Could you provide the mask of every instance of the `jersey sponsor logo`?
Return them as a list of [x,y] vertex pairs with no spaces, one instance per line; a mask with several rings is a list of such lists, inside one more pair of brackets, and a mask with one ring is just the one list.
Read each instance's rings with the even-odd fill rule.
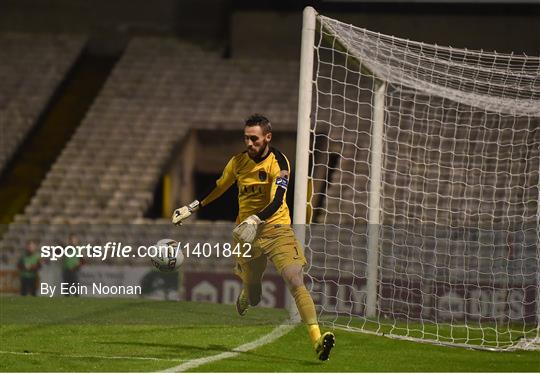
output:
[[257,185],[246,185],[248,186],[243,186],[239,187],[240,195],[259,195],[263,194],[265,190],[264,190],[263,186]]
[[288,179],[280,177],[279,176],[276,180],[276,184],[281,187],[286,188],[287,188],[288,184]]
[[264,170],[260,170],[258,176],[260,181],[265,181],[267,177],[267,173]]

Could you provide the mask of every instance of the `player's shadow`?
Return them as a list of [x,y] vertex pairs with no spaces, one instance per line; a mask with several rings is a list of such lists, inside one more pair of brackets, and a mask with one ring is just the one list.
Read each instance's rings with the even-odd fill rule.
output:
[[[205,347],[183,344],[167,344],[159,343],[137,342],[132,341],[128,342],[117,341],[115,342],[95,342],[99,344],[110,345],[128,345],[145,347],[164,348],[175,353],[182,352],[204,352],[208,354],[217,354],[229,352],[232,353],[236,353],[242,356],[249,357],[257,357],[266,360],[276,360],[272,362],[284,362],[301,364],[307,366],[319,365],[320,363],[314,360],[301,359],[268,354],[261,354],[250,351],[244,352],[229,348],[222,345],[212,344]],[[199,358],[198,356],[193,359]]]

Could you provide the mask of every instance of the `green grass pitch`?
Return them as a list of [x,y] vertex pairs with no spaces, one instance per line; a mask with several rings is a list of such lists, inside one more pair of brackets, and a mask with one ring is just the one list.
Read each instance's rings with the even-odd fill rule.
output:
[[[284,310],[254,308],[243,318],[236,316],[234,306],[184,302],[171,302],[143,300],[73,298],[40,298],[0,297],[0,371],[18,372],[23,371],[160,371],[179,365],[190,360],[232,351],[236,347],[254,340],[268,333],[288,316]],[[273,372],[277,371],[290,372],[385,372],[389,371],[412,372],[540,372],[540,355],[536,352],[486,352],[439,346],[390,339],[383,337],[336,330],[336,346],[329,361],[322,364],[316,360],[303,326],[298,326],[286,335],[271,343],[237,356],[196,367],[193,371],[214,372]]]

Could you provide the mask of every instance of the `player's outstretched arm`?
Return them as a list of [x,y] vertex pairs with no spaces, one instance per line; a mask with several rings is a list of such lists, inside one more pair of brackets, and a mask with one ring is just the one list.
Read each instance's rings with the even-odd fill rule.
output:
[[199,209],[200,205],[199,201],[198,200],[194,200],[193,202],[188,205],[182,207],[175,210],[172,217],[172,223],[176,225],[182,225],[182,222],[192,215],[192,213]]
[[208,193],[204,197],[194,201],[188,205],[175,210],[172,217],[172,223],[176,225],[181,225],[183,221],[187,219],[193,212],[197,211],[200,207],[204,207],[222,195],[235,181],[234,172],[234,156],[226,166],[221,177],[216,182],[216,186]]

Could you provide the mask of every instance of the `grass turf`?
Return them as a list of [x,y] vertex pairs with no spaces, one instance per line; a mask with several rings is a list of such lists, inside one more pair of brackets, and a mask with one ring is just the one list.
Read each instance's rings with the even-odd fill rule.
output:
[[[254,340],[267,333],[287,317],[283,310],[252,308],[244,319],[235,315],[233,306],[211,304],[141,300],[74,298],[38,298],[0,297],[0,352],[0,371],[156,371],[176,366],[188,360],[231,351],[235,347]],[[238,356],[197,367],[194,371],[254,372],[259,371],[314,371],[353,372],[364,371],[487,372],[513,372],[540,371],[540,360],[537,352],[484,352],[394,340],[382,337],[336,330],[337,343],[329,362],[321,363],[316,360],[304,328],[300,326],[274,342]]]

